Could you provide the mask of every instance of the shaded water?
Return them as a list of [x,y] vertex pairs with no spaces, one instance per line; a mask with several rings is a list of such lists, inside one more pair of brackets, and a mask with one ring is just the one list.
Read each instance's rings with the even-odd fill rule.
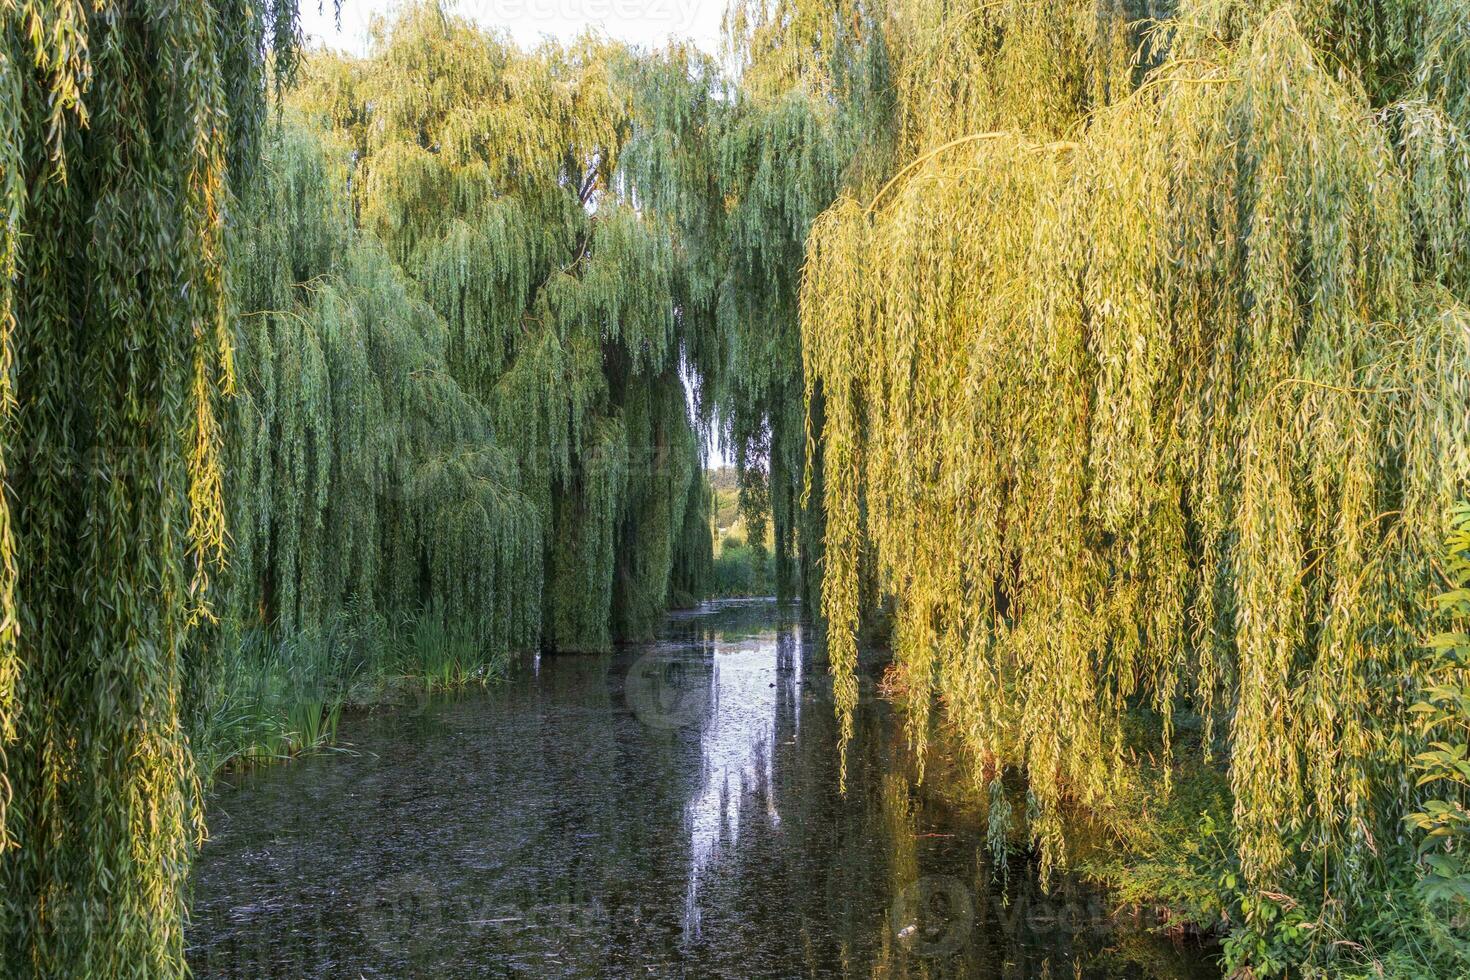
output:
[[839,796],[830,682],[792,615],[769,602],[730,602],[670,617],[660,640],[602,656],[539,657],[499,688],[343,722],[353,753],[331,753],[250,774],[221,787],[210,808],[211,839],[196,867],[189,956],[198,976],[655,977],[1177,977],[1213,975],[1205,955],[1152,936],[1136,920],[1112,918],[1099,894],[1064,880],[1047,896],[1019,859],[1004,876],[986,859],[979,817],[945,798],[945,769],[937,765],[921,791],[914,787],[901,725],[866,681],[849,763],[847,796]]

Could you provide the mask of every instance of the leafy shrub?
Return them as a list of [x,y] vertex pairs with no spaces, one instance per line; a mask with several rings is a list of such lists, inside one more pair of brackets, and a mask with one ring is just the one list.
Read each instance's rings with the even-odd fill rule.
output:
[[1410,825],[1424,833],[1418,849],[1425,871],[1420,887],[1428,900],[1470,901],[1470,784],[1470,637],[1464,629],[1470,618],[1470,505],[1461,504],[1454,510],[1444,558],[1445,572],[1456,586],[1435,599],[1450,629],[1431,638],[1428,644],[1430,678],[1421,701],[1411,707],[1420,729],[1430,739],[1426,750],[1416,756],[1414,764],[1419,786],[1434,786],[1438,793],[1405,819]]
[[761,596],[774,594],[774,565],[770,551],[763,547],[738,543],[728,536],[722,544],[719,554],[714,561],[710,594],[720,597]]

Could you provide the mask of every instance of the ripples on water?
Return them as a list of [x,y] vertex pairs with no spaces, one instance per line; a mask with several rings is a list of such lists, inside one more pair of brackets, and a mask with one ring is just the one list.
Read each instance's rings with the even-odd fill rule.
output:
[[536,657],[500,688],[344,722],[341,732],[352,748],[253,773],[221,786],[209,809],[212,838],[196,866],[189,960],[201,977],[1029,977],[1212,976],[1206,957],[1150,935],[1133,920],[1111,918],[1100,895],[1064,879],[1045,895],[1019,859],[1004,877],[987,862],[978,816],[943,800],[943,773],[914,788],[901,725],[880,698],[862,698],[844,798],[838,794],[830,682],[793,615],[769,602],[729,602],[671,616],[660,640],[604,655]]

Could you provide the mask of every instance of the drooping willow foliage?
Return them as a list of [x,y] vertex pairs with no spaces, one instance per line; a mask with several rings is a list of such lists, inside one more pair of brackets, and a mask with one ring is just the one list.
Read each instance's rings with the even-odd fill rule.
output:
[[[725,433],[741,483],[743,508],[752,527],[768,507],[773,522],[777,589],[782,596],[794,594],[799,524],[798,499],[806,446],[800,368],[800,343],[796,304],[802,255],[810,222],[835,195],[838,172],[831,111],[822,101],[795,90],[766,98],[747,97],[736,110],[719,147],[724,181],[736,203],[729,214],[729,255],[721,299],[720,320],[729,350],[730,369],[725,388]],[[806,577],[811,579],[814,535],[803,536]]]
[[448,326],[412,289],[380,247],[352,228],[345,149],[325,150],[318,138],[293,121],[280,131],[265,158],[265,174],[247,194],[234,259],[238,320],[235,357],[239,394],[230,406],[225,473],[231,535],[228,618],[235,628],[267,628],[285,637],[319,631],[346,607],[350,615],[365,602],[382,614],[434,615],[447,627],[492,650],[528,649],[539,640],[542,537],[540,512],[520,490],[519,465],[494,439],[491,412],[450,375]]
[[1006,770],[1025,770],[1044,866],[1064,859],[1063,811],[1080,803],[1103,815],[1140,780],[1127,716],[1153,712],[1166,774],[1176,713],[1198,711],[1235,790],[1235,854],[1255,895],[1325,895],[1340,909],[1365,905],[1399,852],[1419,731],[1409,720],[1443,514],[1469,463],[1470,15],[1464,0],[1139,3],[757,0],[734,7],[727,28],[736,79],[687,48],[640,54],[593,38],[524,52],[429,3],[408,7],[363,60],[317,54],[270,129],[265,76],[297,65],[292,3],[190,1],[128,4],[13,1],[0,10],[0,648],[0,974],[169,976],[182,970],[181,885],[200,825],[194,769],[178,715],[187,657],[217,654],[226,628],[309,635],[356,607],[431,619],[485,647],[590,649],[649,633],[665,606],[697,597],[711,564],[703,444],[716,426],[734,451],[751,529],[770,507],[782,593],[819,582],[843,710],[853,708],[855,635],[875,571],[894,600],[913,738],[922,747],[936,690],[994,800]]
[[288,70],[294,47],[294,3],[188,1],[123,3],[21,0],[0,5],[0,428],[6,492],[0,506],[0,973],[9,976],[161,976],[182,972],[182,885],[199,820],[193,771],[180,727],[177,696],[185,639],[208,610],[208,581],[226,542],[220,447],[220,398],[233,387],[224,225],[233,194],[253,158],[264,113],[266,49],[274,49],[277,69]]
[[730,86],[729,109],[718,143],[720,179],[728,197],[726,245],[718,322],[729,354],[722,396],[724,435],[740,480],[742,505],[748,526],[757,529],[767,511],[773,522],[777,592],[783,596],[801,593],[815,613],[819,608],[823,520],[821,506],[802,503],[803,472],[820,486],[823,470],[820,446],[809,442],[805,428],[807,411],[821,417],[821,388],[816,386],[808,409],[802,377],[798,299],[801,267],[812,222],[845,186],[861,186],[885,168],[892,150],[891,99],[885,37],[868,5],[753,0],[731,4],[724,19],[726,55],[737,73]]
[[[547,644],[565,650],[604,648],[614,636],[647,636],[672,595],[693,596],[708,562],[702,446],[684,394],[685,364],[696,372],[717,357],[707,316],[710,273],[700,269],[697,213],[686,220],[675,207],[713,195],[696,160],[668,159],[641,145],[669,138],[659,112],[698,113],[698,73],[678,51],[665,56],[665,71],[614,45],[590,39],[526,53],[432,4],[412,6],[379,33],[372,56],[358,60],[322,55],[311,59],[293,104],[319,117],[356,151],[351,177],[358,220],[445,325],[444,378],[488,412],[479,432],[461,434],[467,443],[495,445],[409,482],[441,503],[462,497],[468,480],[483,494],[506,493],[513,516],[488,518],[479,535],[516,528],[505,544],[522,560],[522,532],[536,535],[546,582],[525,567],[500,581],[542,602],[537,621]],[[459,565],[469,511],[490,513],[483,503],[436,518],[447,569]],[[492,577],[465,586],[483,590]]]
[[1369,904],[1401,845],[1415,739],[1407,716],[1443,520],[1470,463],[1470,314],[1463,263],[1467,213],[1464,3],[1187,4],[1138,48],[1137,13],[1085,3],[898,4],[892,14],[902,164],[879,191],[844,195],[813,226],[800,302],[808,391],[822,390],[826,566],[823,602],[842,712],[851,712],[861,552],[874,548],[884,589],[897,598],[895,653],[908,675],[910,733],[922,750],[935,691],[985,782],[1016,766],[1028,775],[1033,835],[1047,868],[1064,859],[1063,811],[1077,804],[1104,814],[1139,778],[1125,716],[1146,709],[1162,717],[1162,740],[1151,748],[1168,763],[1173,715],[1185,705],[1209,718],[1235,794],[1234,847],[1254,895],[1331,896],[1339,913]]

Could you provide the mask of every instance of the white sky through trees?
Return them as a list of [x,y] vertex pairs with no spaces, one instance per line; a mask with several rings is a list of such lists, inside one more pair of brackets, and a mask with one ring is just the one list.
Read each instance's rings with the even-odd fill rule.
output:
[[[660,46],[673,37],[689,40],[708,53],[716,54],[724,0],[460,0],[450,8],[489,29],[505,30],[518,45],[531,48],[546,36],[567,42],[590,28],[618,40],[645,47]],[[315,3],[308,0],[301,5],[300,22],[311,46],[322,45],[359,54],[366,53],[369,25],[374,15],[390,15],[402,5],[398,0],[341,0],[340,25],[331,0]]]

